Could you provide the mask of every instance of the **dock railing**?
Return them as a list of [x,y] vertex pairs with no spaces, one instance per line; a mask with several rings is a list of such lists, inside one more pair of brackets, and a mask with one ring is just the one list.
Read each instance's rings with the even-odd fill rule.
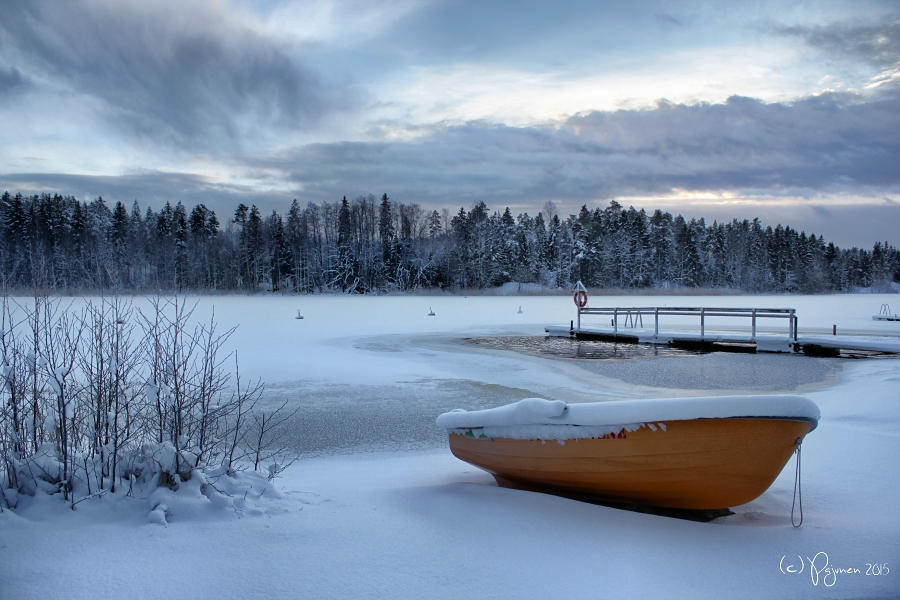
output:
[[628,328],[644,327],[643,322],[644,317],[653,317],[654,329],[654,337],[659,337],[660,316],[698,316],[699,320],[701,339],[706,335],[706,317],[717,317],[749,318],[751,326],[751,341],[757,341],[757,319],[786,319],[788,324],[788,337],[797,342],[797,320],[796,309],[790,308],[736,308],[714,307],[581,307],[578,310],[578,331],[581,331],[582,315],[611,316],[614,333],[618,333],[620,317],[624,319],[623,327]]

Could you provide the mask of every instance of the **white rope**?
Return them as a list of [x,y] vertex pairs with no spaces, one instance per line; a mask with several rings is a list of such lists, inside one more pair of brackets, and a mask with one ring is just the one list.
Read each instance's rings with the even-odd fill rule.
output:
[[[797,440],[796,455],[796,463],[794,489],[794,494],[792,503],[791,520],[793,527],[798,528],[802,525],[803,521],[802,494],[800,479],[801,479],[801,454],[802,438]],[[795,508],[799,508],[799,522],[795,518]]]

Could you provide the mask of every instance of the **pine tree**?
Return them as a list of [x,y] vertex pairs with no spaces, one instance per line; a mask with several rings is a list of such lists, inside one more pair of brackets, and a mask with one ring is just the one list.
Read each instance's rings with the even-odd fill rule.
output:
[[306,270],[307,260],[306,252],[307,248],[306,239],[307,228],[304,216],[301,211],[297,200],[294,198],[289,209],[285,233],[285,239],[288,255],[288,263],[290,267],[290,286],[293,291],[309,291],[307,274]]
[[451,222],[451,228],[454,238],[454,246],[452,257],[451,275],[455,284],[464,288],[470,287],[471,283],[469,278],[473,241],[473,227],[468,215],[462,206]]
[[353,292],[356,288],[355,270],[353,263],[353,229],[350,208],[346,196],[344,196],[338,214],[338,237],[337,241],[338,259],[336,267],[337,273],[336,282],[344,292]]
[[133,284],[129,277],[130,239],[130,218],[122,202],[117,202],[113,210],[111,236],[114,265],[111,271],[115,288],[120,289],[131,288]]
[[271,216],[265,221],[266,234],[270,247],[269,251],[270,279],[272,291],[281,291],[284,281],[290,277],[290,253],[287,242],[282,217],[274,210]]
[[248,288],[251,291],[259,291],[260,283],[268,279],[267,269],[270,262],[264,254],[264,238],[263,223],[258,207],[254,204],[250,209],[245,226],[242,232],[244,253],[242,263]]
[[673,225],[672,216],[657,209],[651,217],[648,230],[649,240],[650,257],[653,268],[652,281],[657,285],[670,283],[674,275],[672,267],[673,263],[674,248]]

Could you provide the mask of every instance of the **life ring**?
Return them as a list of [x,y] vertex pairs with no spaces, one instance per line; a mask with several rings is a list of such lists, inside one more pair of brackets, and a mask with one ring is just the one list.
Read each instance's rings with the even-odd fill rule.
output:
[[587,293],[583,290],[579,290],[574,293],[573,299],[576,306],[580,308],[583,308],[587,305],[588,299]]

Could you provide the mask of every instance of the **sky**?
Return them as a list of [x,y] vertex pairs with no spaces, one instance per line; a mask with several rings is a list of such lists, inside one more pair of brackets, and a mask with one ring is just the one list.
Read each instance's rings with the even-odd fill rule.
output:
[[0,189],[27,194],[50,192],[158,209],[167,201],[207,205],[226,220],[239,202],[285,213],[294,198],[302,204],[386,193],[395,201],[454,212],[483,200],[491,210],[568,214],[610,203],[722,221],[759,217],[766,224],[784,223],[844,246],[870,247],[877,240],[900,246],[900,3],[893,1],[740,2],[454,1],[104,0],[4,0],[0,5],[0,173]]

